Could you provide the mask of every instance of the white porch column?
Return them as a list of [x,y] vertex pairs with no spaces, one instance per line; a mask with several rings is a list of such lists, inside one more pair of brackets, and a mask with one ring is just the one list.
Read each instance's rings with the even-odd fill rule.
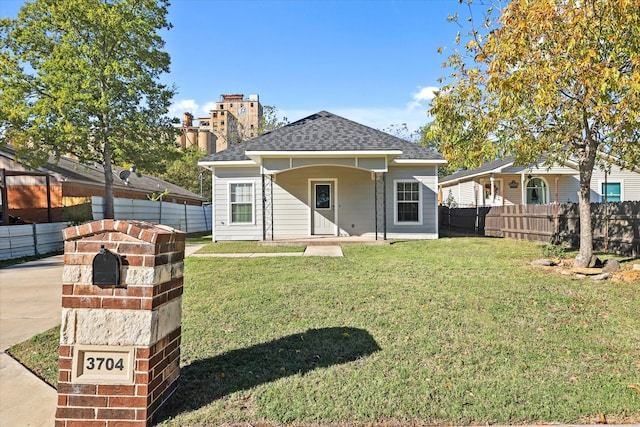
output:
[[495,202],[495,190],[494,186],[495,182],[495,178],[494,174],[491,174],[490,177],[490,185],[491,187],[490,192],[491,206],[493,206]]

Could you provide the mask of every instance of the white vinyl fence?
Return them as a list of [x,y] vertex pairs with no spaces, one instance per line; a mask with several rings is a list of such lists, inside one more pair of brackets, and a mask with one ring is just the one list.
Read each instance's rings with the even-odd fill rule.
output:
[[[137,200],[117,198],[114,201],[114,215],[116,220],[137,220],[163,224],[182,231],[190,233],[210,231],[212,210],[210,205],[196,206],[171,203],[159,201]],[[63,250],[63,242],[61,230],[69,226],[67,222],[54,223],[0,226],[0,260],[12,259],[21,257],[39,255]],[[94,220],[103,219],[103,197],[92,197],[92,211]]]
[[63,250],[63,243],[61,230],[69,225],[65,222],[58,223],[33,224],[6,226],[0,227],[0,260],[12,259],[27,256],[34,256]]
[[[211,230],[211,220],[212,210],[210,205],[197,206],[182,204],[178,204],[161,201],[139,200],[119,198],[114,198],[114,216],[116,220],[138,220],[162,224],[189,233],[202,232]],[[94,196],[92,199],[92,211],[94,220],[103,219],[103,198]]]

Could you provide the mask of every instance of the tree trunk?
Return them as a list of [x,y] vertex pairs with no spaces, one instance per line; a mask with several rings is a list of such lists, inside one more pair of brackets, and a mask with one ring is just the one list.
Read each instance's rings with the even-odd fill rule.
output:
[[574,266],[579,267],[587,267],[590,263],[593,253],[590,196],[591,188],[590,188],[593,169],[595,164],[596,150],[597,145],[592,141],[587,141],[584,149],[579,150],[579,188],[578,193],[579,213],[580,233],[579,252],[576,258]]
[[110,146],[107,138],[104,144],[103,165],[104,169],[105,187],[104,208],[103,213],[104,219],[114,219],[114,207],[113,184],[113,172],[112,168]]

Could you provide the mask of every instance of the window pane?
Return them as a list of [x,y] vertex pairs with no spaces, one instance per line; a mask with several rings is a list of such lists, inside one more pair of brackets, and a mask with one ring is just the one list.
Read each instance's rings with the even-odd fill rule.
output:
[[399,222],[419,222],[419,201],[420,199],[419,182],[396,182],[397,220]]
[[331,200],[331,186],[327,184],[319,184],[315,186],[316,196],[316,202],[315,200],[316,209],[326,209],[330,208]]
[[252,183],[239,183],[235,184],[231,183],[231,194],[230,196],[232,204],[234,202],[248,203],[251,202]]
[[402,182],[397,183],[397,201],[419,201],[419,190],[418,183]]
[[418,203],[398,203],[398,221],[400,222],[404,221],[417,222],[418,220]]
[[527,204],[547,204],[547,190],[546,185],[544,181],[538,178],[533,178],[528,181],[526,189]]
[[232,222],[252,222],[252,204],[234,204],[231,206],[232,216]]
[[602,183],[602,190],[603,200],[606,196],[606,200],[610,202],[621,202],[621,183],[606,183],[608,184]]
[[231,183],[230,186],[231,222],[234,223],[249,223],[253,222],[253,202],[252,198],[253,194],[253,183]]

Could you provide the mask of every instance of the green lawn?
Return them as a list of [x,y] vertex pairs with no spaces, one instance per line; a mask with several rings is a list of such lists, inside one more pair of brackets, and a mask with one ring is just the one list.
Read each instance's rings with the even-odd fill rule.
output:
[[593,423],[602,412],[610,422],[640,422],[640,392],[631,386],[640,385],[640,285],[578,279],[552,274],[530,266],[530,261],[541,256],[540,245],[501,239],[469,238],[446,238],[435,241],[401,242],[386,246],[346,246],[344,258],[312,257],[254,258],[187,258],[183,307],[182,373],[179,390],[165,412],[162,424],[167,426],[271,423],[276,424],[404,425],[419,419],[419,423],[479,424],[494,423],[509,424],[546,422]]

